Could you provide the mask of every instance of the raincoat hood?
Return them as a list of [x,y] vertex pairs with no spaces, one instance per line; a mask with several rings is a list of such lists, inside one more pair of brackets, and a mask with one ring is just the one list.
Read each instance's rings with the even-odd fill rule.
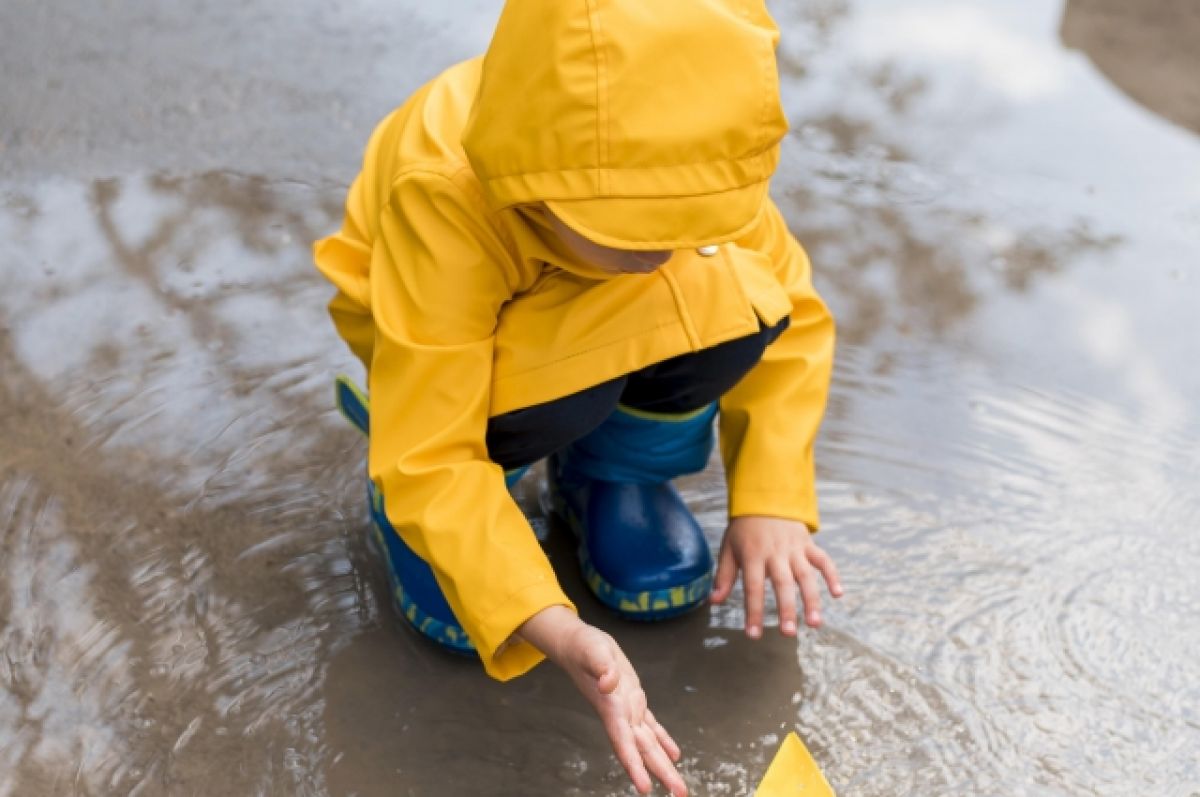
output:
[[775,52],[779,31],[760,0],[508,0],[484,60],[480,85],[462,138],[463,147],[492,210],[541,201],[572,229],[600,244],[626,249],[678,249],[733,240],[753,226],[761,211],[787,125],[781,106]]

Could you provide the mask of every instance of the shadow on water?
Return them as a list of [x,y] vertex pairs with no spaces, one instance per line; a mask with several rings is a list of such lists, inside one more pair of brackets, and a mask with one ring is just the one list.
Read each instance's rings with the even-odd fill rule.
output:
[[[568,540],[553,529],[547,545],[565,585],[587,617],[614,632],[639,668],[653,707],[685,749],[684,773],[698,794],[749,794],[783,734],[797,728],[842,794],[1158,794],[1185,797],[1200,790],[1200,635],[1196,634],[1200,458],[1200,376],[1190,370],[1197,330],[1200,142],[1128,104],[1053,38],[1061,23],[1068,44],[1087,47],[1099,0],[1067,5],[1065,22],[1042,3],[947,5],[934,13],[907,3],[829,1],[773,8],[784,30],[785,99],[793,124],[775,194],[813,257],[818,284],[838,314],[842,335],[833,395],[820,446],[825,546],[840,560],[850,591],[820,632],[750,643],[741,635],[739,602],[659,626],[625,625],[600,612],[579,583]],[[227,174],[9,186],[1,200],[0,309],[0,794],[100,793],[345,794],[619,794],[628,790],[600,730],[566,680],[547,666],[507,686],[488,682],[475,665],[437,653],[392,619],[366,546],[361,441],[331,412],[330,375],[354,368],[323,313],[328,290],[311,269],[307,243],[336,224],[341,190]],[[714,468],[682,485],[714,546],[725,522],[722,478]],[[540,528],[535,479],[526,480],[522,502]]]
[[[311,191],[227,175],[188,180],[103,181],[88,187],[65,183],[7,196],[2,224],[9,243],[0,335],[0,536],[3,558],[0,725],[5,768],[0,791],[12,793],[320,792],[320,696],[326,652],[371,613],[356,569],[349,561],[336,494],[349,444],[332,424],[315,423],[325,408],[313,388],[328,379],[315,339],[282,348],[270,340],[304,327],[287,317],[289,304],[313,302],[310,323],[320,314],[319,289],[303,259],[307,241],[330,221]],[[257,312],[232,311],[228,305],[255,305]]]
[[1200,7],[1192,3],[1163,0],[1145,0],[1135,5],[1109,0],[1068,0],[1062,20],[1061,37],[1065,46],[1082,50],[1109,80],[1151,111],[1193,131],[1200,132],[1200,83],[1196,77],[1200,72],[1200,50],[1195,46],[1200,34]]
[[[611,755],[604,732],[567,677],[548,665],[508,685],[484,681],[476,665],[432,650],[409,629],[394,622],[354,640],[331,664],[326,692],[328,741],[340,754],[329,773],[330,791],[339,794],[430,794],[446,788],[450,776],[459,790],[500,795],[537,794],[589,795],[625,793],[627,777]],[[615,634],[637,668],[658,718],[678,736],[686,751],[682,769],[697,793],[749,793],[760,778],[782,735],[791,729],[804,681],[793,643],[775,635],[755,646],[734,628],[721,628],[705,610],[660,626],[624,623],[601,609],[580,580],[568,531],[555,527],[548,536],[547,550],[564,586],[585,619]],[[538,526],[546,523],[531,500],[522,501]],[[384,590],[382,574],[377,574],[378,589]],[[536,489],[532,478],[525,492]]]

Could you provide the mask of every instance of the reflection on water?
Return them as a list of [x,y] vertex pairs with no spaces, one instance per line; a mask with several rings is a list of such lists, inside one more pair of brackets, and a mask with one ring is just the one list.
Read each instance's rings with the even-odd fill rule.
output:
[[[685,748],[684,773],[699,794],[749,794],[784,733],[798,728],[842,795],[1149,794],[1187,797],[1200,791],[1200,590],[1194,575],[1200,567],[1200,373],[1194,371],[1200,218],[1200,141],[1121,98],[1085,61],[1057,44],[1058,8],[1042,3],[869,2],[775,5],[785,36],[786,101],[794,123],[776,193],[813,258],[843,333],[820,457],[826,546],[840,561],[849,591],[819,633],[746,641],[737,603],[659,626],[625,625],[602,614],[581,589],[564,535],[550,533],[550,554],[587,617],[615,632],[639,669],[657,714]],[[546,666],[508,686],[486,682],[476,666],[433,650],[379,609],[383,586],[363,543],[362,442],[331,412],[330,375],[352,365],[323,315],[328,290],[310,269],[307,242],[336,223],[339,190],[230,174],[5,185],[0,212],[0,534],[0,794],[623,794],[628,789],[599,728],[565,679]],[[684,490],[715,545],[726,512],[719,472],[687,479]],[[536,479],[520,498],[539,525]]]
[[162,790],[320,792],[322,662],[370,610],[349,553],[336,491],[351,477],[336,454],[351,447],[325,412],[326,367],[321,338],[296,334],[321,320],[319,293],[305,275],[304,244],[329,217],[309,191],[216,175],[189,181],[137,180],[86,185],[54,184],[9,195],[3,223],[10,246],[2,313],[6,334],[0,342],[1,431],[0,531],[5,617],[0,747],[8,758],[5,793],[63,793],[74,786],[90,793],[158,793]]

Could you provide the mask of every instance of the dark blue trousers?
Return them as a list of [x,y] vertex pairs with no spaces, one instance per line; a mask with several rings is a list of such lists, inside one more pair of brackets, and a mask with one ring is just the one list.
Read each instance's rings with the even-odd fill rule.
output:
[[765,349],[789,326],[786,318],[773,327],[761,325],[758,333],[695,352],[675,357],[556,400],[516,410],[490,419],[486,439],[490,458],[507,470],[523,467],[545,457],[595,429],[621,404],[642,411],[671,414],[689,413],[709,405],[734,386],[761,358]]

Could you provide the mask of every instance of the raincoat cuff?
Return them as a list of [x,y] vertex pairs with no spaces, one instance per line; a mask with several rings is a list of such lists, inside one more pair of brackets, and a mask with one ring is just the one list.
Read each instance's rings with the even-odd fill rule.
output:
[[564,605],[577,615],[578,611],[555,580],[537,582],[517,591],[495,606],[477,628],[468,632],[474,641],[487,675],[501,681],[511,680],[529,671],[545,658],[544,654],[527,642],[512,637],[523,623],[539,611],[554,605]]
[[733,489],[729,496],[729,518],[745,516],[761,516],[774,517],[800,521],[806,524],[811,532],[816,532],[819,528],[819,517],[815,491],[790,491]]

